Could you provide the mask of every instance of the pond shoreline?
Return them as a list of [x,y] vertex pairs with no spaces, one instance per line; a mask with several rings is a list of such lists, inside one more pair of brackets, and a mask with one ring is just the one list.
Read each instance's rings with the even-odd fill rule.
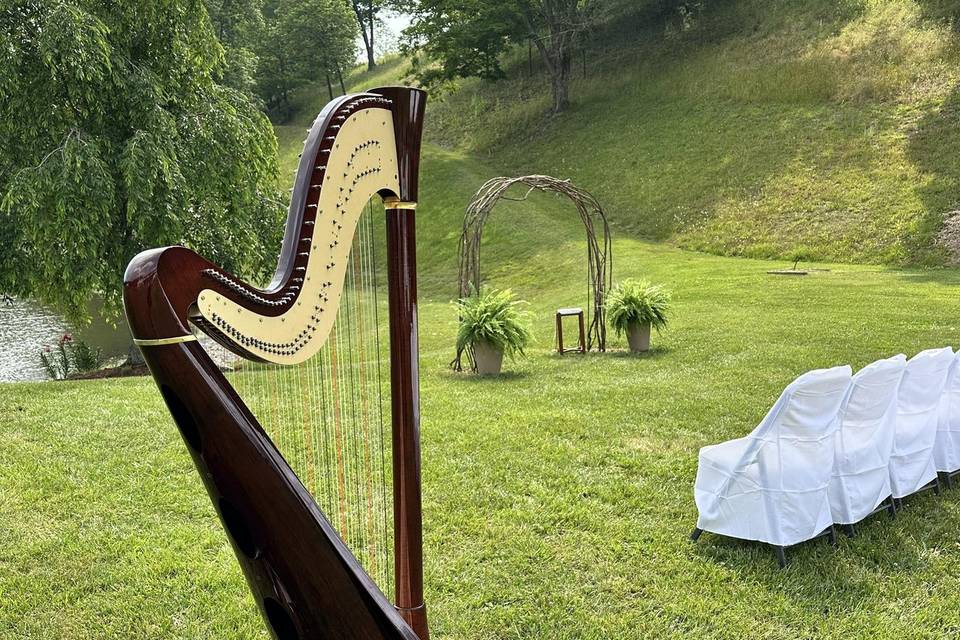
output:
[[92,371],[73,374],[69,375],[66,379],[67,381],[82,380],[88,380],[112,378],[137,377],[150,375],[149,369],[145,364],[131,365],[125,363],[117,366],[103,368]]
[[[53,348],[66,333],[100,351],[106,362],[114,364],[126,358],[130,342],[129,332],[123,319],[108,320],[103,317],[103,303],[98,299],[91,300],[88,306],[91,321],[87,326],[80,328],[74,326],[54,310],[36,301],[16,298],[0,305],[0,383],[9,382],[41,381],[49,379],[39,355],[46,348]],[[95,377],[116,377],[100,375]]]

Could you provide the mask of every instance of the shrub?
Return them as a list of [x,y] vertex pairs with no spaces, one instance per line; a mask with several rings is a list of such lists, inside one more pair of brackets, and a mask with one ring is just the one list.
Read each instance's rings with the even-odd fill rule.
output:
[[71,373],[92,371],[100,368],[104,362],[100,348],[95,350],[88,344],[80,340],[75,340],[71,334],[67,333],[60,338],[55,347],[45,346],[40,354],[41,363],[50,379],[59,380],[67,378]]
[[478,294],[461,299],[455,304],[461,320],[457,334],[457,352],[461,353],[472,348],[478,342],[485,341],[512,358],[517,354],[524,355],[524,349],[532,338],[525,316],[518,307],[525,302],[516,300],[511,290],[482,289]]
[[649,324],[659,332],[667,323],[667,313],[670,307],[670,293],[660,285],[652,285],[648,281],[628,279],[616,285],[608,294],[605,305],[608,321],[615,330],[618,335],[625,333],[631,324]]
[[79,372],[85,372],[97,370],[103,365],[103,359],[101,349],[95,349],[85,342],[81,340],[73,340],[69,349],[74,369]]

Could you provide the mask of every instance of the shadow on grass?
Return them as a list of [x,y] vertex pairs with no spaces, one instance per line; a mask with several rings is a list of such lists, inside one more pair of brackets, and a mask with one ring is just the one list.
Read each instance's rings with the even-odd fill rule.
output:
[[637,353],[631,352],[626,349],[611,349],[604,353],[599,353],[595,356],[619,359],[654,360],[667,356],[675,351],[674,347],[664,346],[654,346],[649,351]]
[[610,349],[604,352],[593,351],[589,351],[585,353],[573,352],[568,352],[562,355],[553,350],[545,353],[546,359],[556,362],[561,362],[567,360],[575,360],[580,359],[594,362],[605,359],[634,359],[638,360],[657,359],[668,355],[674,351],[673,347],[663,346],[654,346],[648,352],[634,353],[622,348]]
[[788,566],[780,570],[773,547],[756,541],[747,541],[706,533],[697,541],[695,554],[704,560],[718,564],[735,571],[740,581],[755,582],[777,596],[789,599],[795,605],[816,614],[827,609],[852,612],[862,608],[864,601],[876,596],[877,585],[905,575],[915,576],[936,570],[935,563],[949,561],[940,550],[956,549],[955,533],[959,525],[957,507],[960,503],[960,489],[945,490],[938,498],[930,492],[906,498],[904,507],[893,520],[884,512],[877,513],[857,525],[855,536],[850,539],[837,529],[837,547],[831,546],[825,536],[787,548]]
[[909,271],[891,272],[896,278],[908,282],[925,283],[936,284],[946,286],[960,286],[960,270],[953,268],[945,268],[943,269],[928,269],[920,271]]
[[907,245],[913,262],[922,263],[928,255],[943,255],[947,252],[936,244],[936,239],[945,219],[957,210],[957,193],[960,186],[960,160],[955,152],[960,141],[960,133],[956,125],[960,110],[960,87],[953,87],[950,94],[939,107],[930,109],[925,113],[909,136],[908,156],[927,179],[914,188],[924,205],[925,214],[911,231]]
[[[831,547],[826,536],[787,548],[787,568],[780,569],[773,547],[756,541],[747,541],[705,534],[697,545],[704,544],[698,554],[731,569],[736,573],[738,581],[761,585],[771,596],[788,599],[793,605],[813,613],[821,613],[826,610],[850,612],[855,611],[874,590],[873,584],[888,570],[873,563],[864,570],[859,567],[853,570],[847,556],[841,560],[840,555],[848,556],[846,543],[838,539],[838,548]],[[867,562],[857,562],[863,566]]]
[[507,382],[527,379],[531,377],[529,372],[525,371],[504,371],[497,375],[482,375],[468,371],[456,372],[451,369],[447,369],[441,376],[446,380],[451,380],[474,384],[489,384],[499,382],[497,381]]

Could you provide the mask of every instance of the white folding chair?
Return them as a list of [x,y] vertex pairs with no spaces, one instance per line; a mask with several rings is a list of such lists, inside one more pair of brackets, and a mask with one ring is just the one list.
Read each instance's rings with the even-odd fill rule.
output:
[[933,454],[937,433],[940,400],[954,354],[950,347],[922,351],[908,361],[899,387],[894,432],[894,442],[889,466],[892,495],[898,500],[926,488],[932,488],[939,494],[939,486]]
[[937,472],[943,473],[948,486],[952,486],[952,477],[960,472],[960,350],[954,357],[950,368],[941,398],[938,413],[938,427],[934,450],[934,461]]
[[695,488],[695,498],[699,513],[698,524],[691,537],[695,540],[705,531],[742,539],[762,541],[775,547],[781,566],[786,564],[785,547],[826,534],[833,538],[832,520],[827,492],[834,458],[834,437],[838,410],[851,380],[850,366],[807,372],[788,385],[761,423],[746,437],[701,449]]
[[838,428],[835,437],[835,453],[833,471],[828,492],[833,523],[843,525],[845,530],[851,537],[854,532],[853,525],[880,509],[883,503],[889,501],[887,508],[892,516],[895,512],[890,485],[889,462],[893,444],[898,390],[907,360],[905,355],[900,354],[891,358],[879,360],[863,368],[854,375],[839,411]]

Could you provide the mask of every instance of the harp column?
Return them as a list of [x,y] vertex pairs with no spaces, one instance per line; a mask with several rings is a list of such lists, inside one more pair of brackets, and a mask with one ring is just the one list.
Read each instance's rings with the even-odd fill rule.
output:
[[392,100],[398,162],[399,195],[385,198],[391,371],[395,545],[396,609],[421,640],[427,640],[429,636],[423,589],[419,384],[415,212],[417,199],[421,133],[426,96],[423,91],[400,87],[388,87],[370,91]]
[[387,208],[387,251],[390,310],[391,390],[394,460],[393,464],[396,580],[396,605],[399,612],[422,640],[428,639],[426,611],[423,596],[422,527],[419,431],[420,427],[419,397],[417,311],[416,304],[415,210]]

